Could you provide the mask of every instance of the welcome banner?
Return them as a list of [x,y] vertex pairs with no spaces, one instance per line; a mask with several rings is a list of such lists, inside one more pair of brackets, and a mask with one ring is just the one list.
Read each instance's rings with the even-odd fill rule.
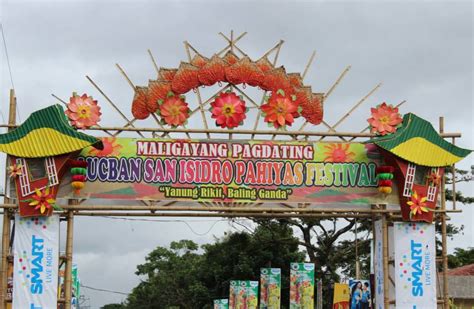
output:
[[291,263],[290,268],[290,309],[310,309],[314,308],[314,287],[315,277],[314,273],[315,265],[312,263]]
[[261,268],[260,277],[260,308],[265,309],[279,309],[281,301],[281,268]]
[[259,283],[258,281],[240,280],[230,280],[229,307],[231,309],[239,309],[243,308],[250,309],[258,309],[258,289]]
[[[382,201],[376,187],[375,168],[381,164],[382,157],[374,145],[357,143],[333,143],[253,141],[247,142],[153,139],[115,138],[102,138],[104,149],[100,151],[90,147],[83,150],[81,156],[88,162],[86,187],[81,191],[84,198],[159,200],[167,199],[193,201],[230,201],[239,202],[272,201],[307,202],[332,204],[367,204],[382,203],[397,204],[397,194],[392,194]],[[58,197],[73,197],[72,188],[64,185]]]
[[58,270],[59,248],[59,215],[54,215],[47,217],[21,218],[18,214],[15,218],[15,240],[13,248],[14,256],[13,291],[13,308],[17,309],[48,309],[57,307]]
[[435,228],[434,224],[424,223],[394,223],[395,255],[395,294],[397,308],[424,309],[436,308],[437,304],[436,293],[436,268],[435,235]]
[[383,261],[383,237],[382,220],[376,220],[374,223],[374,243],[375,241],[374,250],[374,265],[375,285],[374,289],[375,293],[375,309],[384,309],[384,284]]

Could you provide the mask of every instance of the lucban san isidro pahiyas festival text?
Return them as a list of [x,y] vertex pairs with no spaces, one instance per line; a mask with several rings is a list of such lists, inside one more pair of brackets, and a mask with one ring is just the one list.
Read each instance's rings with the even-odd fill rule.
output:
[[334,187],[349,188],[353,187],[366,188],[377,186],[376,169],[377,165],[369,156],[380,158],[371,145],[366,145],[355,143],[288,143],[266,142],[233,143],[227,142],[207,142],[184,140],[166,140],[146,139],[142,140],[124,138],[115,140],[116,152],[105,155],[94,149],[86,149],[82,154],[87,164],[87,182],[128,183],[143,183],[160,185],[155,189],[167,198],[257,200],[287,200],[295,189],[307,187]]

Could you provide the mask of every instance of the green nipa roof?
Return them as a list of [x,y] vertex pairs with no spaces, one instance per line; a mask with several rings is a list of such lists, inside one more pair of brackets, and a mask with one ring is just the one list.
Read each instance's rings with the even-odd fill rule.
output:
[[472,152],[471,150],[460,148],[442,138],[429,122],[411,113],[404,115],[402,126],[394,133],[390,135],[374,138],[369,141],[401,158],[413,163],[424,166],[437,167],[449,166],[461,160]]
[[59,105],[54,105],[49,107],[39,110],[31,114],[29,118],[24,123],[14,130],[4,134],[0,134],[0,151],[16,157],[34,158],[54,156],[69,153],[80,150],[88,146],[92,145],[97,148],[102,148],[102,142],[98,138],[76,131],[69,123],[65,115],[63,108]]

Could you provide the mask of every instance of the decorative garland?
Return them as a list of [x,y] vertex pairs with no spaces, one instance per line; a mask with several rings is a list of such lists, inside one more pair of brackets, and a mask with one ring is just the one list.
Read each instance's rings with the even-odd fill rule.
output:
[[[273,94],[281,89],[288,97],[292,97],[300,108],[298,115],[302,115],[309,122],[316,125],[321,123],[323,115],[322,102],[323,98],[322,94],[312,93],[311,87],[303,85],[300,73],[287,73],[284,67],[275,68],[266,57],[253,61],[247,56],[240,58],[230,51],[222,57],[214,55],[209,59],[198,54],[188,63],[182,62],[178,69],[159,68],[158,80],[150,80],[147,87],[136,87],[132,107],[132,114],[137,119],[146,119],[152,113],[160,112],[160,100],[166,101],[169,92],[172,91],[177,97],[201,86],[210,86],[224,82],[234,85],[247,85],[260,88],[265,91],[269,91]],[[290,125],[293,121],[289,118],[284,125],[272,123],[276,127]],[[236,126],[227,124],[223,127],[230,128]],[[222,127],[221,122],[217,125]]]
[[378,191],[386,195],[390,194],[392,191],[392,180],[394,177],[393,173],[394,171],[394,167],[390,166],[380,166],[376,168],[376,175],[378,182]]
[[80,192],[84,187],[86,181],[87,165],[88,165],[86,161],[80,160],[70,160],[69,163],[70,168],[71,166],[71,170],[72,180],[71,185],[74,190],[74,194],[78,195]]

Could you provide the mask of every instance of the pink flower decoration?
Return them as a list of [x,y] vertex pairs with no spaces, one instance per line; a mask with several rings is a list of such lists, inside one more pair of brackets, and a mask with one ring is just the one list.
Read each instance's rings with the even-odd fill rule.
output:
[[246,107],[245,102],[238,96],[232,92],[227,93],[221,93],[211,104],[211,108],[212,118],[216,119],[216,125],[222,128],[234,128],[240,125],[246,117],[245,113],[246,111]]
[[79,96],[75,93],[73,95],[70,99],[70,101],[67,105],[66,115],[67,115],[72,125],[79,129],[83,129],[88,128],[97,124],[100,120],[101,112],[96,100],[86,94]]
[[380,135],[384,135],[391,134],[395,132],[402,122],[402,118],[398,111],[398,108],[391,105],[388,105],[384,102],[375,108],[371,108],[371,113],[372,117],[367,120],[369,123],[371,128],[371,132]]

